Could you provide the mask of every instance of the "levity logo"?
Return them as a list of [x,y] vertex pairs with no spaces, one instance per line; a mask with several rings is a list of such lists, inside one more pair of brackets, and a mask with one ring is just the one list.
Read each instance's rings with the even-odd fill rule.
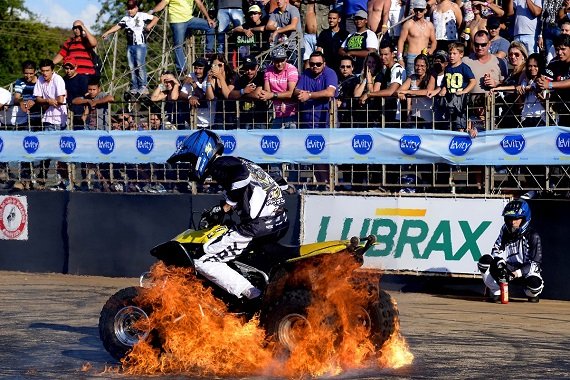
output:
[[279,149],[280,145],[280,141],[278,137],[274,135],[266,135],[262,137],[260,142],[260,146],[263,152],[267,154],[272,155],[276,154]]
[[556,141],[556,145],[560,152],[564,154],[570,154],[570,133],[560,133],[557,138]]
[[506,135],[501,142],[501,146],[506,153],[510,155],[516,155],[520,153],[525,149],[526,141],[523,135],[518,134],[516,135]]
[[39,148],[40,143],[39,142],[38,138],[35,136],[26,136],[23,140],[23,146],[27,153],[30,154],[34,154]]
[[112,136],[100,136],[98,139],[97,145],[99,150],[102,154],[107,155],[111,154],[114,150],[115,144],[114,140]]
[[60,148],[61,151],[66,154],[71,154],[75,151],[76,147],[76,142],[73,136],[61,136],[59,144]]
[[321,135],[308,135],[305,141],[305,145],[306,149],[310,154],[317,155],[321,153],[324,149],[326,145],[325,138]]
[[466,154],[470,148],[472,144],[472,139],[468,136],[454,136],[449,145],[449,150],[452,155],[457,156],[462,156]]
[[189,135],[181,135],[183,136],[178,136],[176,142],[176,149],[177,149],[182,145],[185,140],[185,139],[189,137]]
[[224,153],[227,154],[231,154],[235,151],[237,144],[237,142],[234,136],[230,135],[221,135],[220,137],[223,143],[224,147]]
[[371,135],[367,134],[358,134],[353,136],[352,143],[352,147],[355,152],[361,155],[365,155],[369,153],[372,149],[373,145],[373,140]]
[[[317,241],[322,242],[327,240],[327,234],[329,227],[343,225],[340,240],[348,240],[351,235],[365,236],[373,233],[377,238],[377,244],[365,255],[378,257],[392,255],[396,258],[400,258],[405,250],[411,251],[414,259],[429,259],[430,255],[434,253],[439,254],[443,253],[445,260],[459,261],[469,252],[475,262],[482,256],[477,241],[490,226],[492,221],[478,221],[476,225],[464,220],[453,221],[458,224],[462,237],[452,236],[452,221],[448,220],[441,220],[434,228],[421,218],[426,216],[426,209],[377,208],[374,218],[355,219],[348,216],[342,220],[332,220],[332,216],[322,216]],[[452,242],[463,242],[455,251]]]
[[400,140],[400,148],[403,153],[407,155],[414,155],[419,149],[421,144],[421,140],[420,136],[416,135],[403,135],[401,139]]
[[136,147],[139,152],[146,155],[150,153],[153,149],[154,145],[154,141],[152,137],[150,136],[139,136],[136,141]]

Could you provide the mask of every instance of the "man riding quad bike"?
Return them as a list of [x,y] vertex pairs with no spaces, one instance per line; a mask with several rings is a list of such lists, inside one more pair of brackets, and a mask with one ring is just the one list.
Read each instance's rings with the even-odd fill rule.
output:
[[193,262],[199,273],[229,293],[239,298],[244,296],[250,299],[258,298],[262,293],[244,277],[229,267],[226,263],[237,258],[252,241],[261,237],[272,238],[276,241],[282,238],[290,225],[284,207],[285,201],[280,187],[272,177],[251,161],[231,156],[222,156],[224,148],[222,141],[215,133],[203,128],[188,137],[168,160],[170,164],[181,162],[190,163],[189,179],[201,183],[209,176],[222,187],[225,193],[225,200],[211,210],[211,214],[222,219],[224,215],[235,211],[241,220],[216,239],[203,245],[204,255]]
[[[150,253],[169,267],[192,269],[192,275],[210,289],[215,298],[224,302],[228,312],[248,318],[258,315],[260,323],[268,336],[289,351],[303,336],[301,326],[310,327],[308,316],[309,307],[318,303],[320,316],[326,325],[331,324],[330,333],[338,337],[337,344],[357,330],[364,334],[363,339],[370,340],[375,354],[398,328],[398,310],[390,295],[380,289],[378,275],[354,272],[362,265],[364,253],[376,242],[374,234],[363,239],[354,236],[348,241],[338,240],[291,246],[279,243],[289,225],[284,206],[285,201],[279,184],[257,165],[243,158],[223,156],[223,144],[216,134],[207,130],[198,130],[185,140],[168,161],[190,163],[190,180],[203,181],[209,176],[225,189],[225,200],[203,215],[199,228],[186,230],[172,239],[153,248]],[[155,305],[144,304],[144,287],[129,287],[118,292],[110,298],[102,309],[99,322],[100,337],[107,351],[118,360],[124,358],[136,343],[143,339],[161,347],[161,335],[168,335],[165,331],[138,322],[150,321],[151,314],[156,312]],[[223,217],[232,212],[240,218],[237,223],[226,223]],[[207,310],[201,304],[199,310]]]

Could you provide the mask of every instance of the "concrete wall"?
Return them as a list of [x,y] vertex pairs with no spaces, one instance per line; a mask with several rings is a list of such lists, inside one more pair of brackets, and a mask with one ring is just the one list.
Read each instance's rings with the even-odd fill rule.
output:
[[[26,192],[29,218],[29,241],[0,240],[0,270],[35,272],[50,272],[110,276],[137,276],[148,269],[155,259],[148,253],[152,247],[169,239],[192,225],[192,217],[197,222],[201,212],[219,202],[221,195],[164,194],[160,195],[50,192]],[[545,281],[544,298],[570,300],[570,287],[567,280],[567,274],[570,269],[570,256],[566,239],[568,228],[567,216],[570,212],[570,200],[533,200],[531,204],[534,225],[541,235],[544,249],[543,274]],[[424,286],[431,289],[465,281],[460,279],[436,279],[423,276],[391,276],[394,282],[411,286],[417,291]],[[300,196],[286,196],[287,207],[292,225],[282,242],[290,244],[298,243],[300,227]],[[476,291],[482,291],[483,284],[472,280]]]

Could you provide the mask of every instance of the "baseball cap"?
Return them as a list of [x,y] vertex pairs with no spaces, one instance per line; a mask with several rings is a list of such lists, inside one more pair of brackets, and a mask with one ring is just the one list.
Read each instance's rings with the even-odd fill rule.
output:
[[445,62],[448,61],[448,53],[443,50],[437,50],[434,54],[434,59],[436,59],[438,58]]
[[426,0],[412,0],[411,4],[411,8],[414,9],[425,9],[427,6]]
[[255,13],[260,13],[262,12],[260,7],[257,5],[253,5],[249,7],[248,12],[248,13],[257,12]]
[[193,66],[205,67],[208,66],[208,60],[207,62],[206,58],[200,57],[194,61]]
[[362,18],[367,19],[368,17],[368,16],[367,12],[363,10],[358,10],[353,16],[353,18]]
[[69,56],[64,59],[64,63],[63,66],[70,66],[77,67],[77,63],[74,57]]
[[500,19],[492,16],[493,17],[489,17],[487,21],[487,29],[496,29],[500,27]]
[[287,58],[287,54],[284,48],[281,47],[277,47],[279,48],[276,48],[272,51],[271,56],[272,59],[285,59]]
[[251,68],[257,66],[257,64],[258,64],[256,59],[255,56],[251,55],[244,59],[243,64],[242,66],[245,68]]

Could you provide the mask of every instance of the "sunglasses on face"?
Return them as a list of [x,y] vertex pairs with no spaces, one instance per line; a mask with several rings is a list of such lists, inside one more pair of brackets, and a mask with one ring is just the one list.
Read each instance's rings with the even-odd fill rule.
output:
[[485,47],[489,44],[487,43],[476,43],[475,41],[474,46],[476,48]]
[[222,63],[218,63],[217,66],[221,68],[222,67],[225,65]]
[[352,65],[340,65],[340,68],[343,69],[348,68],[352,68]]
[[521,53],[514,52],[510,52],[509,55],[509,56],[520,57],[521,55]]
[[321,67],[323,64],[323,62],[309,62],[309,66],[312,67]]
[[64,66],[64,69],[67,70],[71,70],[76,69],[74,67],[70,66]]
[[74,26],[73,25],[72,30],[78,29],[82,29],[82,27],[80,26]]
[[364,18],[356,17],[355,16],[354,21],[362,21],[367,19]]
[[258,15],[262,13],[259,12],[249,12],[249,15]]
[[423,12],[427,9],[414,8],[414,12],[418,13]]

